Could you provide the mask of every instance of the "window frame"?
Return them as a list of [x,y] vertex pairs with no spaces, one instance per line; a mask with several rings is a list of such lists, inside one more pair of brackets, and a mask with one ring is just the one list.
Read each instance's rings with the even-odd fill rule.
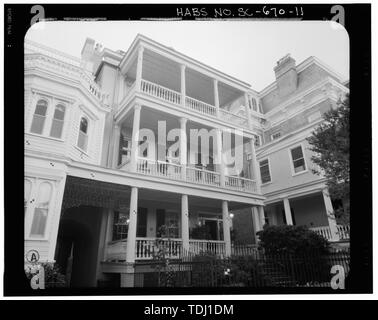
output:
[[[68,109],[66,104],[58,100],[57,99],[57,103],[54,104],[54,107],[52,111],[51,119],[51,123],[49,127],[49,134],[48,136],[53,139],[64,140],[63,138],[65,131],[65,127],[67,115],[67,111]],[[52,127],[53,129],[54,120],[62,122],[62,126],[61,133],[60,137],[54,137],[51,135]],[[63,120],[59,120],[54,118],[55,114],[55,112],[58,106],[62,106],[64,109],[64,115]]]
[[[270,135],[271,141],[275,141],[281,138],[282,136],[282,132],[280,131],[278,131]],[[279,137],[275,138],[273,136],[279,133],[280,134]]]
[[[267,158],[264,158],[258,161],[259,166],[259,170],[261,183],[262,186],[265,185],[272,183],[273,181],[272,177],[272,173],[270,161],[269,157],[265,157]],[[264,182],[262,181],[261,168],[261,162],[266,161],[267,159],[269,172],[270,180],[271,181]]]
[[[45,138],[63,142],[66,131],[67,122],[66,120],[69,116],[69,103],[61,98],[57,98],[46,96],[42,94],[36,94],[36,96],[33,100],[32,104],[34,105],[33,112],[27,120],[27,124],[26,126],[25,133],[38,137],[43,137]],[[35,113],[38,103],[41,99],[47,103],[47,107],[46,111],[45,120],[43,127],[42,133],[36,133],[31,131],[32,126]],[[53,123],[55,110],[58,105],[64,106],[65,110],[63,123],[61,137],[59,138],[51,136],[51,131]]]
[[[292,176],[295,176],[309,172],[308,171],[308,165],[306,159],[305,153],[305,149],[302,142],[298,144],[294,145],[293,146],[288,148],[290,163],[291,170]],[[301,147],[302,154],[305,167],[305,170],[299,171],[300,172],[295,172],[294,161],[292,157],[292,153],[291,151],[297,147]]]
[[[47,129],[49,120],[49,111],[51,103],[50,99],[46,99],[48,98],[42,96],[38,96],[37,100],[36,98],[35,100],[33,112],[31,116],[31,121],[30,121],[28,133],[39,136],[45,136],[46,134]],[[47,104],[46,108],[46,112],[44,116],[44,121],[41,133],[37,133],[32,131],[33,124],[35,115],[36,115],[36,112],[38,104],[41,101],[43,101]]]
[[[29,241],[49,241],[50,226],[52,217],[52,209],[55,203],[56,187],[56,180],[25,176],[23,180],[28,180],[32,182],[32,187],[29,198],[34,200],[31,204],[29,199],[30,206],[28,206],[25,214],[24,223],[24,240]],[[50,184],[51,188],[51,194],[49,202],[44,233],[43,236],[37,236],[31,235],[31,230],[33,222],[35,210],[36,208],[39,188],[42,183],[46,183]]]
[[[82,152],[88,155],[89,153],[88,151],[90,143],[90,127],[91,129],[90,119],[87,115],[83,114],[81,114],[79,118],[79,122],[77,136],[76,142],[75,146]],[[82,149],[79,145],[80,132],[82,132],[80,126],[81,128],[81,121],[83,118],[86,119],[87,123],[87,131],[85,134],[87,138],[86,149],[87,150]]]

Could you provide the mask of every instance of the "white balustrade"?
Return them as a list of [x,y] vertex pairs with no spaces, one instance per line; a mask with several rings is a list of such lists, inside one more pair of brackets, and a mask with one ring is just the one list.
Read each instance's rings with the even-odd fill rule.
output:
[[188,182],[196,183],[215,186],[220,186],[220,174],[217,172],[197,168],[193,167],[187,167],[186,170],[186,178]]
[[217,110],[215,106],[211,105],[206,103],[190,97],[186,97],[185,102],[185,106],[190,109],[194,110],[203,114],[214,116],[218,115],[217,114]]
[[202,240],[190,239],[189,242],[189,249],[191,253],[196,254],[207,253],[211,253],[220,256],[224,256],[225,254],[225,242],[223,241],[209,240]]
[[150,82],[146,80],[142,80],[141,83],[141,92],[142,92],[160,99],[179,105],[181,104],[181,94],[175,91],[157,84]]
[[326,239],[328,240],[332,240],[332,234],[329,226],[320,226],[322,227],[318,227],[310,228],[310,230],[311,230],[322,236]]
[[226,175],[225,178],[225,186],[228,188],[235,189],[239,191],[251,192],[252,193],[257,192],[257,186],[256,181],[249,179],[241,177],[234,176],[230,176]]
[[108,97],[109,99],[109,94],[103,92],[99,85],[84,71],[82,69],[79,74],[82,85],[94,96],[104,104],[107,105],[109,104]]
[[148,260],[153,259],[156,254],[158,253],[159,249],[164,251],[166,258],[178,258],[181,256],[182,246],[182,240],[178,239],[150,238],[136,238],[136,255],[135,259],[142,260]]
[[181,180],[181,172],[182,168],[181,165],[166,162],[162,161],[158,161],[145,158],[138,158],[137,165],[137,172],[140,173],[160,177],[164,177],[177,180]]
[[350,225],[337,225],[338,234],[340,238],[340,240],[345,240],[345,239],[349,240],[350,238]]

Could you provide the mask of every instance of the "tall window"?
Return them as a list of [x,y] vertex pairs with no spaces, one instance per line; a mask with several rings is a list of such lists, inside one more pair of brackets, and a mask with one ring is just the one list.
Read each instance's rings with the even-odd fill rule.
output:
[[30,180],[25,180],[24,183],[24,215],[25,217],[26,213],[30,199],[31,192],[32,186],[32,184]]
[[37,103],[33,117],[32,124],[30,130],[32,133],[41,134],[43,133],[44,126],[46,118],[48,104],[47,101],[43,100],[39,100]]
[[53,137],[57,138],[61,138],[63,129],[65,113],[65,106],[59,104],[55,107],[54,116],[52,122],[50,133],[50,136]]
[[302,148],[301,146],[298,146],[290,150],[293,164],[294,173],[298,173],[306,170],[306,166]]
[[262,183],[266,183],[271,182],[271,177],[269,164],[269,160],[267,159],[266,159],[259,162],[260,170],[261,179]]
[[127,239],[128,231],[129,216],[129,212],[121,212],[115,211],[114,213],[113,226],[113,231],[112,240],[115,241],[125,239]]
[[37,237],[44,237],[45,233],[46,226],[48,214],[52,193],[52,185],[47,182],[42,182],[39,187],[36,205],[34,211],[33,219],[31,229],[30,236]]
[[82,117],[80,121],[79,135],[78,138],[78,147],[83,150],[86,151],[87,151],[88,139],[88,120],[84,117]]

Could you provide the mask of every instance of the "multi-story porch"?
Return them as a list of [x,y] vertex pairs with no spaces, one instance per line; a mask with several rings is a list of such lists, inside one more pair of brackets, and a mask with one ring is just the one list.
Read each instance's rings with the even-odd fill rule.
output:
[[[174,187],[169,183],[159,182],[160,188],[156,188],[148,178],[138,181],[134,180],[132,173],[118,174],[113,170],[77,163],[71,165],[70,173],[80,177],[68,176],[63,201],[55,258],[57,262],[72,278],[72,285],[95,285],[95,280],[101,278],[103,274],[120,274],[124,278],[123,285],[129,286],[135,266],[140,262],[153,260],[159,246],[164,248],[167,257],[173,259],[189,254],[211,253],[223,257],[230,256],[233,249],[231,235],[233,211],[255,205],[263,217],[262,198],[252,199],[248,195],[240,196],[240,192],[232,191],[221,193],[211,191],[212,187],[206,186],[197,192],[192,188],[178,185]],[[84,268],[89,275],[77,279],[76,274],[83,274]]]

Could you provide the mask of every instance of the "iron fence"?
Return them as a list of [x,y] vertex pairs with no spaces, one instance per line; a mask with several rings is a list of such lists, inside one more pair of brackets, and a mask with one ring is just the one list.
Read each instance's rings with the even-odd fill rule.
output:
[[257,249],[244,256],[236,255],[226,258],[208,254],[196,255],[187,254],[178,259],[163,261],[155,261],[148,263],[155,271],[142,274],[135,274],[140,286],[149,287],[249,287],[257,288],[274,287],[330,287],[333,275],[331,271],[333,266],[341,266],[345,276],[349,275],[350,265],[350,250],[333,250],[325,254],[313,253],[300,254],[282,253],[269,254]]

